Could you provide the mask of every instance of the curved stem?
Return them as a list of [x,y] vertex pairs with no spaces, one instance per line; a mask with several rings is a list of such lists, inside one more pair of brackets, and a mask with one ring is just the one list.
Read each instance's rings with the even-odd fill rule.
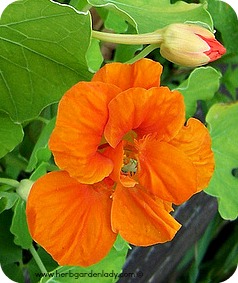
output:
[[145,57],[154,50],[160,47],[160,45],[158,44],[153,44],[149,45],[146,47],[139,53],[134,57],[125,63],[133,64],[131,63],[134,63],[139,60]]
[[38,266],[41,272],[45,274],[47,274],[47,270],[44,265],[41,259],[38,254],[33,245],[31,245],[31,247],[29,249]]
[[19,186],[19,182],[15,180],[6,178],[0,178],[0,183],[4,184],[17,188]]
[[156,32],[141,34],[117,34],[102,32],[93,30],[92,33],[92,37],[96,39],[98,39],[102,41],[120,44],[160,44],[162,41],[162,35],[160,31],[161,30],[156,31]]

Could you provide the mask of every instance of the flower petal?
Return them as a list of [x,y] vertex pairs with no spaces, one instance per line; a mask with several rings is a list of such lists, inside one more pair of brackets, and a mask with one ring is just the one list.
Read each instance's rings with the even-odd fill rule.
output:
[[134,245],[141,246],[148,246],[153,244],[166,242],[171,240],[179,229],[181,225],[164,209],[162,204],[158,203],[138,186],[131,188],[125,188],[118,184],[113,195],[112,216],[112,226],[114,231],[122,236],[125,240]]
[[176,137],[169,143],[185,153],[191,160],[196,168],[197,172],[197,180],[198,186],[197,190],[199,191],[207,187],[214,171],[214,158],[213,153],[211,149],[211,138],[207,129],[198,119],[190,118],[187,123],[187,125],[183,127]]
[[113,169],[109,176],[112,180],[116,182],[120,182],[120,175],[121,169],[123,162],[123,144],[121,141],[115,149],[109,146],[105,148],[104,152],[103,150],[103,155],[112,160],[114,167],[113,165]]
[[34,240],[47,250],[60,265],[74,265],[87,266],[97,262],[107,255],[111,248],[116,238],[116,234],[112,232],[110,221],[111,208],[112,202],[110,190],[104,189],[105,184],[102,182],[93,186],[80,184],[63,171],[59,171],[50,173],[39,179],[32,187],[27,203],[27,219],[30,232]]
[[169,140],[175,136],[183,126],[185,121],[185,108],[182,95],[177,91],[171,91],[166,87],[159,87],[148,90],[137,88],[130,89],[119,94],[109,103],[109,119],[104,132],[105,137],[111,146],[115,148],[126,133],[133,129],[137,133],[139,137],[143,137],[144,135],[156,133],[158,139]]
[[117,63],[119,62],[107,64],[98,71],[93,77],[92,81],[99,81],[116,85],[117,86],[124,90],[134,87],[140,87],[148,89],[152,87],[156,87],[160,85],[160,78],[162,71],[162,66],[160,63],[153,61],[149,59],[141,59],[133,64]]
[[189,199],[194,194],[197,192],[197,172],[195,167],[190,159],[184,152],[169,144],[163,141],[159,141],[148,136],[137,142],[139,164],[138,173],[139,182],[143,186],[151,193],[164,200],[172,203],[179,204]]
[[56,126],[51,136],[49,144],[54,156],[56,164],[63,170],[66,170],[69,174],[80,182],[89,184],[101,181],[105,177],[109,175],[113,167],[111,160],[103,156],[97,151],[102,137],[104,128],[108,118],[108,102],[120,92],[119,88],[99,82],[92,83],[80,82],[71,88],[62,98],[59,105]]

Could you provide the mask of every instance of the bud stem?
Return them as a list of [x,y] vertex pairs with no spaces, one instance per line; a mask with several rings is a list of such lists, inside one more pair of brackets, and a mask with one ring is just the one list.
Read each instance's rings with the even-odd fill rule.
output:
[[158,29],[156,32],[141,34],[117,34],[102,32],[93,30],[92,33],[92,37],[96,39],[98,39],[102,41],[114,43],[119,44],[160,44],[162,41],[162,35]]
[[160,44],[153,44],[146,46],[143,50],[134,57],[125,63],[132,64],[141,59],[145,57],[149,54],[154,50],[160,47]]

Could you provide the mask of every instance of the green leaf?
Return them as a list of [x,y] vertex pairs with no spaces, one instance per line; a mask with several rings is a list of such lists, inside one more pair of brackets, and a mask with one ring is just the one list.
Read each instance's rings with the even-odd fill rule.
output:
[[0,83],[0,109],[8,113],[14,122],[22,122],[31,119],[36,116],[48,105],[59,100],[66,90],[68,90],[72,85],[81,80],[90,80],[91,74],[89,73],[85,56],[90,43],[91,31],[91,22],[89,13],[81,13],[69,6],[57,4],[48,0],[23,0],[12,3],[3,13],[0,22],[0,48],[1,52],[0,57],[1,72]]
[[13,281],[8,281],[6,282],[11,282],[24,283],[26,282],[23,275],[22,266],[16,262],[8,264],[4,265],[1,266],[1,267],[3,271],[8,278],[12,280]]
[[130,245],[118,234],[116,242],[114,244],[114,248],[118,251],[120,251],[126,248],[129,249],[130,249]]
[[24,135],[23,132],[21,125],[17,123],[14,123],[7,114],[1,111],[0,112],[0,158],[1,158],[14,149],[22,140]]
[[[18,263],[14,262],[13,263],[5,264],[1,266],[3,271],[8,278],[12,280],[13,281],[8,281],[6,282],[10,282],[25,283],[26,282],[23,275],[22,268]],[[2,280],[2,277],[1,278]]]
[[8,264],[21,261],[22,253],[22,249],[18,246],[15,245],[13,239],[13,235],[9,232],[12,219],[12,212],[11,210],[7,210],[0,214],[0,263],[6,265],[4,264]]
[[36,169],[32,174],[30,177],[31,182],[32,181],[35,181],[44,175],[49,171],[54,171],[57,169],[53,170],[49,170],[50,168],[50,166],[48,162],[42,162]]
[[179,91],[183,94],[186,107],[186,118],[193,116],[196,110],[197,106],[197,100],[208,100],[212,99],[215,93],[219,89],[221,75],[218,71],[211,67],[201,67],[193,70],[188,79],[182,82],[177,89]]
[[222,81],[234,100],[236,100],[236,91],[238,88],[238,79],[237,81],[238,75],[238,66],[232,68],[231,64],[227,65],[229,66],[227,70],[223,76]]
[[[122,271],[122,266],[123,266],[128,249],[126,244],[123,249],[117,250],[113,247],[108,255],[98,263],[91,266],[85,268],[81,267],[70,267],[68,266],[60,267],[50,272],[48,277],[43,277],[40,282],[43,283],[65,283],[63,282],[71,283],[75,283],[75,279],[79,282],[88,283],[110,283],[117,282],[120,277],[119,276]],[[122,241],[119,236],[117,241]]]
[[215,0],[208,0],[208,10],[211,14],[212,17],[214,21],[215,28],[221,32],[222,38],[225,46],[227,50],[227,54],[229,53],[238,54],[238,48],[237,50],[238,42],[238,19],[236,13],[228,4],[221,1]]
[[103,57],[100,48],[100,44],[99,40],[92,38],[90,46],[87,52],[86,57],[89,68],[92,71],[90,72],[95,72],[100,68],[103,61]]
[[70,0],[70,3],[69,4],[77,9],[77,10],[82,11],[88,11],[86,10],[90,9],[91,6],[88,4],[87,0]]
[[237,251],[238,245],[237,239],[238,235],[238,230],[237,221],[228,222],[223,220],[218,213],[210,223],[206,230],[197,243],[194,243],[194,246],[188,250],[179,265],[175,273],[180,275],[176,279],[176,283],[183,283],[185,282],[194,283],[223,282],[227,277],[223,275],[228,275],[237,264],[238,260],[238,255]]
[[5,166],[5,171],[6,177],[13,179],[17,179],[21,171],[25,171],[27,164],[26,160],[21,156],[19,152],[19,148],[17,147],[16,149],[4,156],[5,157],[1,160],[4,162]]
[[105,27],[105,28],[114,30],[115,32],[120,33],[125,33],[128,27],[128,25],[124,19],[119,15],[115,13],[112,11],[108,11],[108,13],[104,23]]
[[14,241],[17,245],[19,245],[24,249],[29,249],[32,243],[32,239],[29,233],[29,232],[26,219],[26,215],[25,210],[26,210],[26,206],[25,202],[21,199],[17,199],[19,200],[14,208],[14,214],[11,227],[10,229],[11,233],[15,236]]
[[88,2],[92,5],[98,7],[103,7],[106,9],[111,10],[119,14],[123,18],[136,27],[137,31],[140,33],[151,32],[161,28],[172,23],[179,22],[184,22],[188,21],[193,22],[202,22],[209,26],[212,30],[212,20],[209,13],[206,10],[206,4],[189,4],[185,2],[181,1],[174,4],[170,4],[170,0],[140,0],[136,1],[124,0],[89,0]]
[[119,43],[116,49],[114,60],[118,62],[118,61],[124,63],[125,63],[134,57],[136,52],[142,50],[142,45],[121,45]]
[[238,168],[238,125],[238,102],[233,104],[217,104],[212,106],[208,113],[206,120],[209,125],[212,141],[212,147],[215,158],[215,171],[211,180],[209,186],[206,190],[207,193],[218,198],[219,207],[218,208],[221,215],[224,219],[235,219],[238,215],[238,179],[234,174],[234,169]]
[[53,119],[49,121],[45,127],[43,129],[36,144],[35,145],[30,158],[26,171],[29,172],[33,171],[36,167],[38,163],[40,163],[44,161],[48,161],[50,159],[51,153],[51,152],[48,147],[48,142],[51,134],[55,126],[55,118],[53,118]]
[[[232,275],[235,270],[237,266],[238,260],[238,228],[237,221],[233,221],[225,225],[224,229],[220,236],[220,241],[217,237],[216,245],[216,249],[213,249],[212,257],[203,263],[202,263],[199,275],[199,280],[196,282],[224,282]],[[238,280],[233,281],[233,280],[227,282],[234,282]]]
[[[199,240],[200,241],[196,242],[194,248],[193,246],[194,252],[194,260],[191,264],[191,266],[189,269],[189,273],[190,283],[194,283],[198,282],[197,279],[200,273],[201,264],[207,251],[210,244],[214,238],[222,221],[220,217],[215,217],[210,223],[206,230]],[[185,279],[187,275],[188,274],[185,274]],[[217,216],[219,216],[218,213]]]
[[1,213],[5,210],[7,210],[13,207],[15,203],[19,197],[15,192],[1,192],[0,190],[0,213]]

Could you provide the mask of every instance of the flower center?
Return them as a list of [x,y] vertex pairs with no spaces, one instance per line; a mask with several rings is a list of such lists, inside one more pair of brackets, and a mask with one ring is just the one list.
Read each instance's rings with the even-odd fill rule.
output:
[[123,164],[121,168],[121,174],[125,176],[131,177],[135,177],[136,174],[138,169],[137,153],[137,149],[135,147],[134,142],[124,141],[124,151],[123,160]]
[[135,175],[137,171],[137,167],[138,161],[135,159],[126,157],[125,159],[124,157],[124,161],[123,165],[124,164],[121,169],[122,173],[127,174],[129,174],[131,176]]

